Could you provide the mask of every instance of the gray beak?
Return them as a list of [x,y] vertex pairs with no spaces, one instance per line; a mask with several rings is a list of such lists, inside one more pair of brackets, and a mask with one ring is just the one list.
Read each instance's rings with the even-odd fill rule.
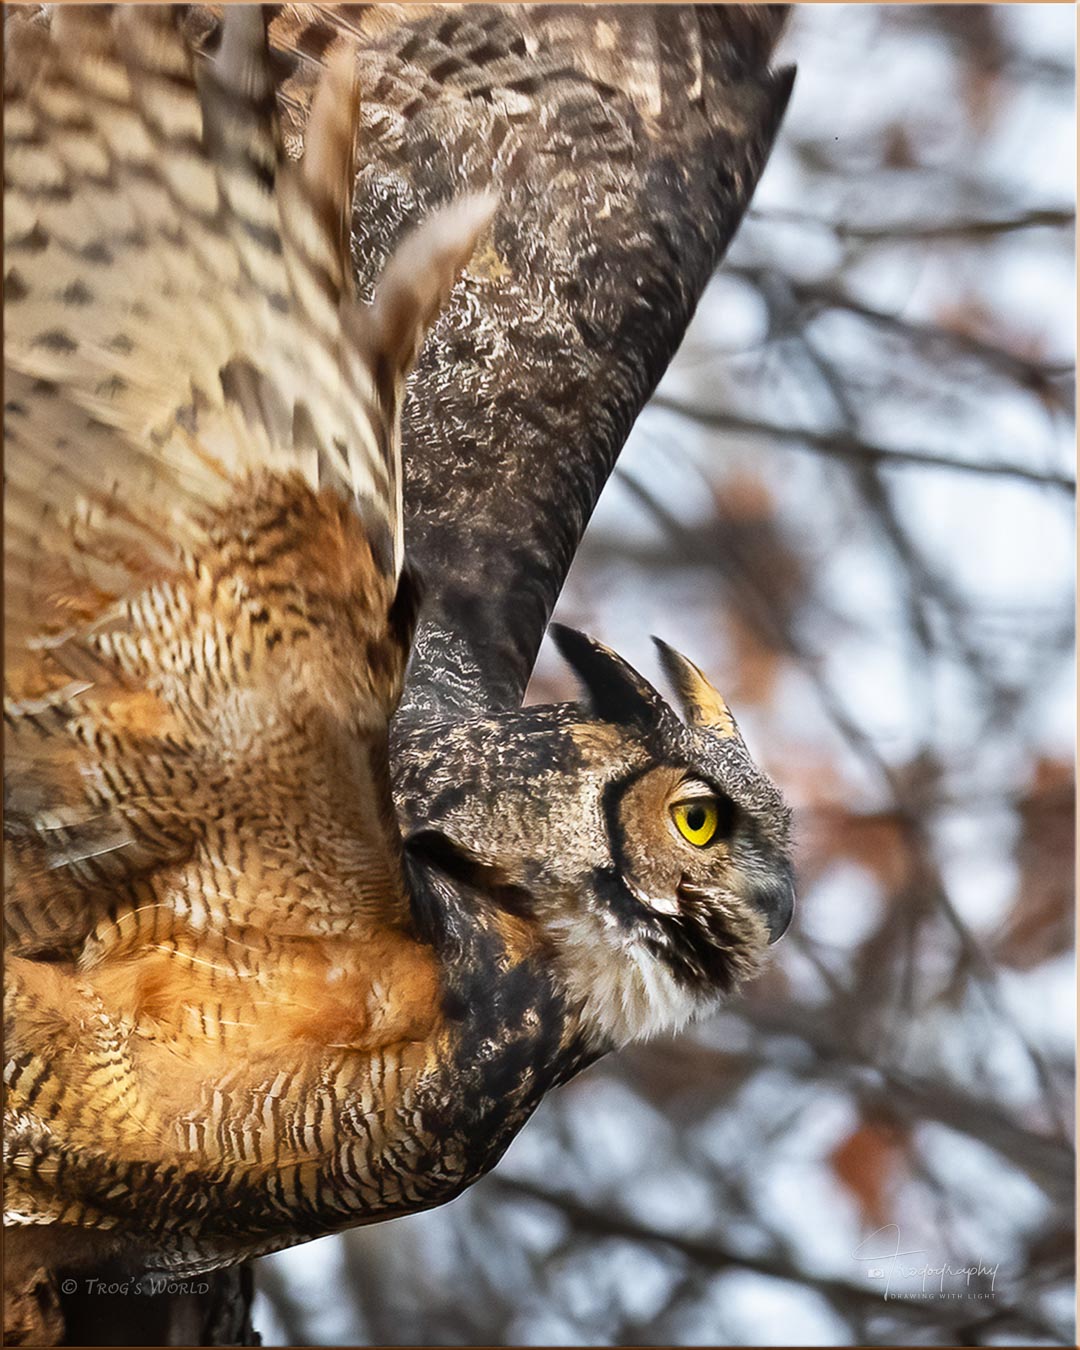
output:
[[769,925],[770,945],[783,936],[790,924],[793,914],[795,899],[794,875],[790,862],[784,860],[777,876],[767,881],[758,881],[754,888],[754,901]]

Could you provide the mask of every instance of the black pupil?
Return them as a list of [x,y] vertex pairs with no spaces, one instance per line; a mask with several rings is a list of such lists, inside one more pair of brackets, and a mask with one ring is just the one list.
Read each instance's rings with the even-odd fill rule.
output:
[[700,806],[693,806],[686,812],[686,821],[689,828],[692,832],[697,832],[703,829],[706,823],[707,818],[707,814],[704,808]]

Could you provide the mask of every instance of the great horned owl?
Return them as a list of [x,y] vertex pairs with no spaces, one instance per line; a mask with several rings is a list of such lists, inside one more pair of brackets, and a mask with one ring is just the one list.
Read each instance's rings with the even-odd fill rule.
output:
[[681,715],[610,649],[565,628],[556,639],[586,691],[582,704],[521,708],[525,681],[575,544],[632,420],[666,363],[759,175],[791,83],[766,69],[780,21],[772,8],[536,8],[228,8],[223,21],[202,10],[72,8],[9,20],[5,198],[7,1221],[54,1239],[64,1262],[116,1255],[190,1273],[448,1200],[491,1167],[546,1092],[615,1046],[682,1025],[755,970],[792,912],[787,813],[777,790],[754,766],[728,709],[694,664],[660,645]]

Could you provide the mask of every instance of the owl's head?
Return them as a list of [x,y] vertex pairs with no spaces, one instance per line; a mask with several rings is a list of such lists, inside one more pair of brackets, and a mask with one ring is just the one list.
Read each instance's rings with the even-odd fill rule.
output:
[[409,839],[415,856],[518,908],[543,929],[559,981],[596,1045],[616,1045],[680,1027],[761,968],[768,948],[786,929],[794,906],[789,813],[778,790],[756,767],[723,700],[693,663],[658,640],[661,659],[681,704],[680,717],[655,689],[612,650],[576,631],[555,625],[555,641],[584,686],[584,703],[535,707],[439,731],[437,762],[428,761],[422,812],[424,829]]

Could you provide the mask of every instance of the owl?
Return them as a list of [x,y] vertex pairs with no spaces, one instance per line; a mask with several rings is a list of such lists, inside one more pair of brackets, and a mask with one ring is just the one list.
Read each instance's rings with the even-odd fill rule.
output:
[[778,790],[754,764],[728,707],[691,660],[657,643],[673,703],[600,641],[561,627],[553,635],[583,689],[578,704],[521,707],[529,671],[575,546],[634,416],[662,372],[762,170],[792,79],[767,67],[781,21],[773,8],[226,7],[223,16],[200,8],[77,7],[9,16],[5,134],[5,499],[6,1217],[18,1276],[113,1260],[192,1276],[317,1236],[443,1204],[489,1170],[547,1092],[614,1048],[686,1025],[759,969],[793,910],[788,814]]

